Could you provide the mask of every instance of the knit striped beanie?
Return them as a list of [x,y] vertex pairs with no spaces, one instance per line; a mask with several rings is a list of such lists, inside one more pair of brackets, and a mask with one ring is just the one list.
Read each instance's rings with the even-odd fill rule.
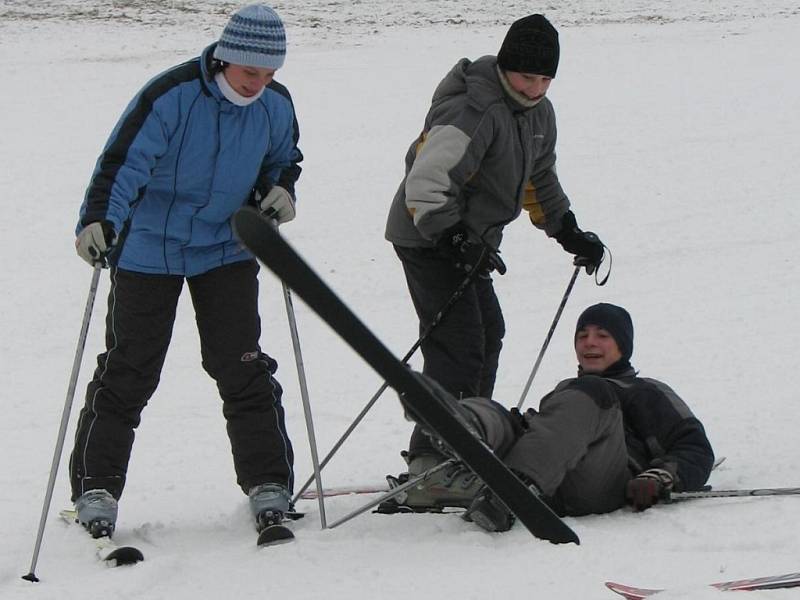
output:
[[273,9],[265,5],[250,5],[241,9],[234,14],[225,27],[213,54],[214,58],[227,63],[239,65],[273,69],[278,69],[283,65],[286,52],[286,39],[284,26],[280,18]]

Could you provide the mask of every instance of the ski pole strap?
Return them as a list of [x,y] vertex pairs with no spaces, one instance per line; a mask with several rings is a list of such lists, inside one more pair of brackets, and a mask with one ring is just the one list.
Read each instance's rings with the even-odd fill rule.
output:
[[608,269],[605,275],[602,280],[598,280],[599,273],[600,267],[604,261],[605,257],[605,252],[604,257],[597,269],[595,270],[594,275],[596,285],[600,286],[604,286],[610,277],[611,269],[613,262],[613,256],[609,248],[604,243],[603,246],[608,255]]

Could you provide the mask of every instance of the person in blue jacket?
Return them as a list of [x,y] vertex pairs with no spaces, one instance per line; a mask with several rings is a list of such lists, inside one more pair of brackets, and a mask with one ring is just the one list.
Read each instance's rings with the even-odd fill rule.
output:
[[78,255],[93,266],[99,263],[111,269],[104,352],[100,356],[79,419],[70,464],[70,481],[78,518],[95,537],[113,533],[117,517],[117,503],[124,489],[134,435],[142,411],[157,387],[172,333],[178,300],[185,280],[193,302],[200,339],[203,369],[215,380],[222,401],[238,484],[247,495],[258,529],[281,520],[289,510],[293,476],[293,454],[281,402],[282,388],[274,376],[278,363],[261,350],[258,304],[258,263],[233,235],[231,217],[242,205],[253,204],[282,224],[295,217],[295,183],[299,176],[298,125],[289,91],[273,78],[285,60],[286,38],[282,20],[270,6],[250,5],[234,13],[218,41],[205,49],[200,56],[157,75],[133,98],[114,129],[97,162],[80,211],[76,243]]

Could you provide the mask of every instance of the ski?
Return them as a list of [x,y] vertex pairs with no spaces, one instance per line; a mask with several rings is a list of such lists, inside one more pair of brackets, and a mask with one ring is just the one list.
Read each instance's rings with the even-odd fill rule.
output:
[[394,356],[386,347],[336,295],[280,235],[266,219],[253,207],[244,207],[234,215],[233,224],[238,237],[250,251],[278,277],[291,288],[391,386],[403,397],[405,407],[414,416],[418,416],[433,433],[444,441],[453,451],[504,503],[534,536],[556,543],[579,543],[579,538],[550,508],[542,499],[520,481],[488,447],[463,425],[449,409],[417,379],[410,369]]
[[[790,588],[800,586],[800,572],[787,574],[748,579],[719,582],[708,585],[722,591],[748,591]],[[640,588],[613,582],[606,582],[605,585],[611,590],[629,600],[640,600],[664,591],[664,589],[654,589]]]
[[257,546],[262,547],[277,545],[287,543],[293,541],[295,538],[294,534],[287,526],[280,524],[272,524],[260,531],[257,540]]
[[[329,487],[323,489],[323,494],[324,498],[351,495],[367,495],[381,493],[385,493],[390,490],[390,486],[386,484],[376,483],[366,484],[359,484]],[[300,498],[306,500],[316,500],[318,496],[316,489],[308,489],[300,495]],[[716,459],[712,468],[714,470],[720,466],[727,458],[723,456]],[[704,492],[712,492],[710,487],[697,497],[715,497]],[[672,493],[676,500],[685,499],[680,493]],[[729,490],[720,492],[726,496],[732,495]],[[755,493],[746,495],[768,495]],[[797,493],[800,493],[799,488]]]
[[709,498],[752,497],[776,496],[791,495],[800,495],[800,487],[793,487],[789,488],[764,488],[742,489],[715,490],[712,488],[694,491],[678,492],[671,492],[667,500],[669,502],[685,500]]
[[[90,537],[95,545],[95,550],[97,558],[112,567],[135,564],[144,560],[144,556],[140,550],[132,546],[119,546],[108,536],[103,536],[96,538]],[[73,509],[66,509],[59,512],[60,517],[69,523],[74,524],[78,524],[76,511]]]
[[[350,495],[364,495],[389,492],[389,488],[387,484],[364,484],[360,485],[342,486],[326,488],[323,489],[323,498]],[[300,499],[313,500],[318,498],[317,489],[309,489],[302,493]]]

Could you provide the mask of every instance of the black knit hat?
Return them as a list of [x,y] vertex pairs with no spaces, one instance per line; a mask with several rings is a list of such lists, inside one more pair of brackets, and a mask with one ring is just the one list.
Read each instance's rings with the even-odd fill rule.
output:
[[510,71],[555,77],[559,60],[559,47],[558,32],[548,20],[541,14],[534,14],[515,21],[508,30],[497,57],[498,66],[505,71]]
[[629,361],[632,355],[634,332],[632,320],[629,313],[622,307],[607,303],[598,303],[586,309],[578,318],[575,335],[588,325],[594,325],[608,331],[615,340],[624,360]]

